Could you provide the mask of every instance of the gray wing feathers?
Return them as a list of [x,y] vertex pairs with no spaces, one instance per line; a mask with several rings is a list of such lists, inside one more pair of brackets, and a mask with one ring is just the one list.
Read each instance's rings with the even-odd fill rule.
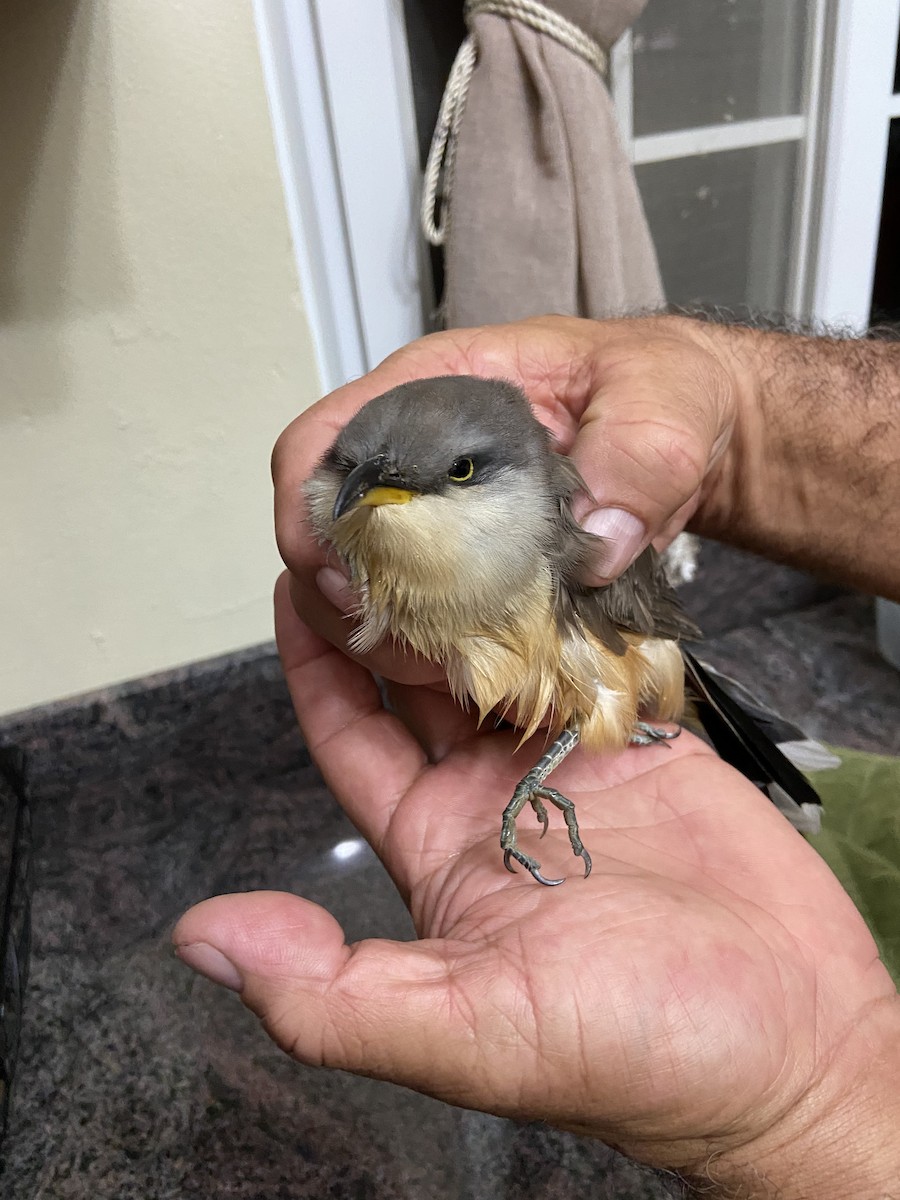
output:
[[559,533],[554,564],[560,591],[560,610],[566,615],[574,611],[587,628],[616,654],[624,653],[627,645],[618,630],[673,640],[700,638],[700,631],[684,612],[668,580],[658,554],[649,546],[631,566],[609,585],[597,588],[585,587],[578,582],[578,576],[595,551],[597,539],[580,528],[571,515],[571,499],[579,491],[588,489],[569,458],[553,454],[550,479],[559,505]]

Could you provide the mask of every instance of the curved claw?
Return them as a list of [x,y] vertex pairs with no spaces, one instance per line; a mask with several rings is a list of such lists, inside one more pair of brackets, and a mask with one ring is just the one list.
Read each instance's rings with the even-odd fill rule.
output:
[[583,859],[585,868],[584,876],[585,880],[591,874],[592,864],[591,856],[586,849],[582,848],[578,856]]
[[546,886],[554,887],[560,885],[566,881],[562,878],[558,879],[549,879],[542,875],[539,869],[539,865],[517,851],[507,848],[504,852],[504,864],[511,873],[516,873],[509,860],[513,859],[518,862],[529,872],[536,881]]
[[550,887],[559,886],[565,882],[565,878],[549,879],[543,876],[537,867],[529,867],[530,873],[536,881],[543,885]]
[[540,839],[543,839],[547,832],[549,827],[549,817],[546,811],[542,812],[544,813],[538,814],[537,818],[542,827],[542,831],[540,835]]
[[674,731],[666,730],[643,721],[636,721],[632,738],[634,744],[666,744],[680,736],[683,728],[679,725],[675,726]]

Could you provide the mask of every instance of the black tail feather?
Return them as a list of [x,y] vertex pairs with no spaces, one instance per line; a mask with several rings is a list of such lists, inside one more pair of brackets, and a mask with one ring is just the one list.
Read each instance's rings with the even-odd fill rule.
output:
[[690,652],[682,647],[686,680],[696,707],[698,718],[714,748],[722,758],[752,781],[777,803],[775,788],[779,790],[804,813],[809,811],[805,806],[821,807],[821,799],[807,779],[787,758],[754,718],[731,696]]

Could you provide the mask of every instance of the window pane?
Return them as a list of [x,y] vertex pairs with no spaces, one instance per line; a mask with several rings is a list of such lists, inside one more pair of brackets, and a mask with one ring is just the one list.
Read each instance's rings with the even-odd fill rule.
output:
[[637,176],[660,263],[667,300],[676,304],[714,304],[736,309],[747,306],[756,311],[780,313],[787,309],[789,268],[787,248],[791,243],[797,152],[797,143],[784,143],[643,165],[637,168]]
[[633,54],[634,88],[634,133],[638,135],[765,117],[799,113],[802,105],[802,67],[809,20],[809,5],[803,0],[651,0],[634,27]]

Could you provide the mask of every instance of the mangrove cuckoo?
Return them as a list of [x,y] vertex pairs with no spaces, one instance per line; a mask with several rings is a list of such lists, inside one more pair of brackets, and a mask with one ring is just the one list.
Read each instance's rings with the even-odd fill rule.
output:
[[700,633],[682,610],[654,550],[648,547],[622,575],[604,587],[585,587],[578,579],[598,542],[574,521],[570,502],[585,486],[571,460],[557,453],[521,390],[506,381],[449,375],[406,383],[368,402],[342,430],[306,485],[313,528],[344,559],[359,600],[351,648],[364,653],[389,636],[445,668],[454,697],[473,702],[480,715],[512,713],[525,741],[546,719],[552,744],[517,787],[502,816],[500,843],[508,870],[516,861],[544,885],[563,882],[542,876],[539,862],[518,847],[516,817],[529,802],[547,832],[546,801],[562,810],[573,851],[590,874],[591,858],[581,842],[573,802],[545,783],[548,775],[579,742],[593,752],[664,741],[677,735],[684,704],[686,672],[699,701],[712,713],[711,739],[722,754],[762,786],[772,782],[788,792],[792,807],[819,803],[816,794],[757,726],[746,735],[742,710],[678,643]]

